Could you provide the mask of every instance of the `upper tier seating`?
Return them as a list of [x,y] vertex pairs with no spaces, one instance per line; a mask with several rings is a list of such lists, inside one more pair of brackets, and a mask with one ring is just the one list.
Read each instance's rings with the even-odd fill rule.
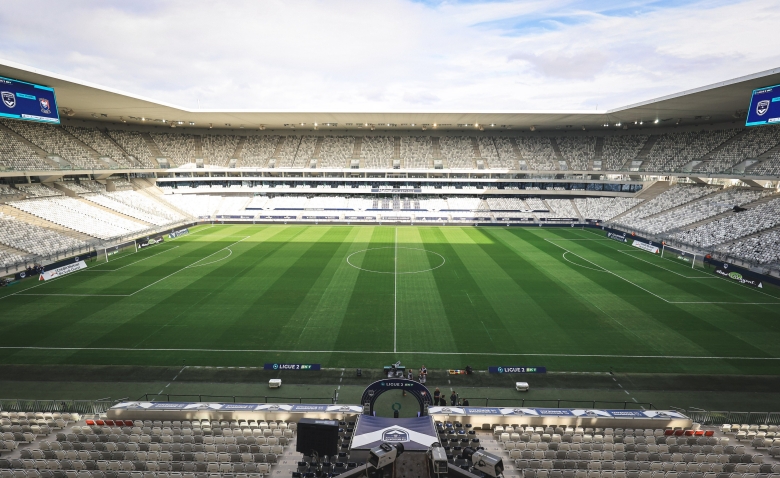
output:
[[696,171],[703,171],[712,173],[717,172],[726,171],[746,159],[754,159],[780,143],[780,128],[772,127],[766,128],[749,128],[743,132],[732,142],[716,152],[712,156],[712,160],[703,162],[694,169]]
[[158,133],[151,133],[152,138],[164,157],[175,166],[180,166],[189,163],[193,163],[195,159],[195,136],[188,134]]
[[642,164],[641,169],[648,171],[678,171],[691,161],[700,159],[739,132],[738,128],[723,130],[692,132],[668,133],[661,136],[653,146],[647,156],[647,160]]
[[108,165],[94,157],[93,153],[86,149],[70,134],[58,126],[31,122],[7,120],[2,120],[3,124],[50,154],[59,156],[77,169],[104,169]]
[[608,136],[604,138],[604,142],[602,154],[602,170],[613,171],[621,170],[628,161],[635,159],[648,140],[649,135],[622,135],[618,136]]
[[439,138],[440,152],[441,157],[446,161],[447,168],[455,169],[474,169],[475,167],[473,160],[474,154],[472,138],[464,136],[444,136]]
[[408,169],[427,169],[432,167],[432,161],[433,157],[432,150],[432,141],[430,136],[405,136],[401,137],[400,150],[400,155],[402,162],[402,166]]
[[324,136],[319,155],[319,168],[345,168],[349,167],[349,161],[353,156],[355,144],[355,138],[350,136]]
[[594,160],[595,156],[596,137],[592,136],[568,136],[564,137],[559,137],[555,139],[559,147],[562,157],[569,162],[569,170],[586,170],[590,169],[590,163]]
[[517,138],[516,142],[522,158],[526,163],[529,170],[541,170],[550,171],[558,169],[555,164],[557,160],[550,139],[546,137],[530,137],[524,136]]
[[361,153],[366,168],[387,168],[391,167],[391,162],[394,155],[394,138],[386,136],[367,136],[362,138]]
[[134,164],[127,160],[123,151],[107,138],[103,132],[94,127],[80,127],[64,125],[64,129],[96,151],[99,155],[108,157],[121,167],[134,167]]
[[37,152],[31,147],[13,135],[1,129],[0,130],[0,170],[4,169],[25,171],[46,170],[56,169],[53,165],[39,156]]
[[272,135],[273,136],[251,136],[247,137],[242,149],[241,156],[241,160],[239,164],[242,167],[267,167],[269,159],[273,156],[280,141],[281,137]]
[[152,154],[148,146],[141,133],[132,131],[116,130],[108,130],[108,135],[118,143],[126,152],[134,157],[145,167],[152,167]]
[[202,154],[203,158],[207,164],[224,167],[228,167],[230,160],[234,154],[241,138],[235,135],[201,135]]
[[482,159],[487,163],[487,167],[494,169],[517,169],[517,159],[511,138],[501,137],[489,137],[479,136],[477,141]]

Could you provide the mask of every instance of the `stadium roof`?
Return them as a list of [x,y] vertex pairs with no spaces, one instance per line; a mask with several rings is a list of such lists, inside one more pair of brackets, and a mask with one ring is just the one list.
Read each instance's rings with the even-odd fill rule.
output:
[[533,126],[539,130],[569,128],[603,129],[606,122],[613,128],[616,124],[631,125],[636,121],[652,123],[658,119],[659,125],[713,123],[743,120],[753,89],[780,84],[780,67],[643,102],[609,110],[579,111],[521,111],[510,113],[470,112],[398,113],[253,111],[245,110],[194,110],[116,90],[0,59],[0,75],[55,88],[61,115],[79,119],[136,124],[168,124],[181,122],[179,126],[185,128],[192,126],[202,128],[211,125],[216,129],[256,128],[311,130],[317,123],[319,130],[340,129],[367,129],[372,125],[379,131],[405,130],[421,128],[425,125],[429,128],[466,131],[476,129],[476,124],[488,129],[526,130]]

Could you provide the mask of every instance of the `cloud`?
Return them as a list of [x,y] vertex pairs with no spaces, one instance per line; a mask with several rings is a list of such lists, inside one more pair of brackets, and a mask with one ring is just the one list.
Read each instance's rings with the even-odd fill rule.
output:
[[[6,0],[0,12],[0,57],[185,107],[295,111],[506,111],[549,109],[587,109],[615,107],[779,66],[780,53],[772,36],[780,20],[779,0],[680,2],[641,0],[628,2],[570,0],[437,2],[333,0],[242,0],[207,2],[173,0],[166,2],[85,0],[66,2],[51,0]],[[33,16],[18,12],[40,12]]]

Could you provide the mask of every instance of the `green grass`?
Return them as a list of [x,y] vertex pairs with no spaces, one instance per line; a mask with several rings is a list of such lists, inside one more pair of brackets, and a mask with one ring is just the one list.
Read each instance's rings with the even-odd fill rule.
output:
[[738,284],[682,262],[668,260],[608,239],[598,230],[555,228],[233,225],[194,228],[192,234],[138,252],[111,256],[109,262],[90,262],[90,268],[49,282],[28,281],[0,291],[0,363],[255,366],[274,361],[322,363],[326,367],[378,367],[398,360],[431,368],[486,367],[490,365],[538,365],[554,371],[668,372],[710,374],[776,374],[780,372],[780,294],[774,287],[760,290]]

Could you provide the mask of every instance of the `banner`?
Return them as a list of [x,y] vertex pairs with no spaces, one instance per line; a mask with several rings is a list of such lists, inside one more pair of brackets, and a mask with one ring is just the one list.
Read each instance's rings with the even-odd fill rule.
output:
[[319,371],[321,368],[321,364],[296,364],[274,363],[264,363],[264,370],[302,370]]
[[169,234],[169,238],[172,239],[189,233],[189,229],[185,228],[180,230],[170,232]]
[[163,236],[160,236],[156,237],[139,239],[136,241],[139,248],[142,248],[164,242],[164,238]]
[[757,280],[745,278],[741,273],[734,271],[730,272],[722,268],[719,268],[715,270],[716,275],[717,274],[736,281],[746,285],[758,288],[763,288],[762,282]]
[[610,232],[607,232],[607,237],[614,240],[625,243],[626,241],[627,243],[626,235],[624,232],[622,235],[620,234]]
[[652,253],[659,253],[659,249],[658,247],[651,244],[645,243],[637,240],[633,240],[632,246],[645,250]]
[[535,367],[513,366],[490,366],[488,371],[491,373],[546,373],[546,367]]
[[51,270],[45,271],[40,275],[39,280],[47,280],[67,274],[73,272],[83,269],[87,269],[87,266],[83,260],[77,262],[53,269]]

